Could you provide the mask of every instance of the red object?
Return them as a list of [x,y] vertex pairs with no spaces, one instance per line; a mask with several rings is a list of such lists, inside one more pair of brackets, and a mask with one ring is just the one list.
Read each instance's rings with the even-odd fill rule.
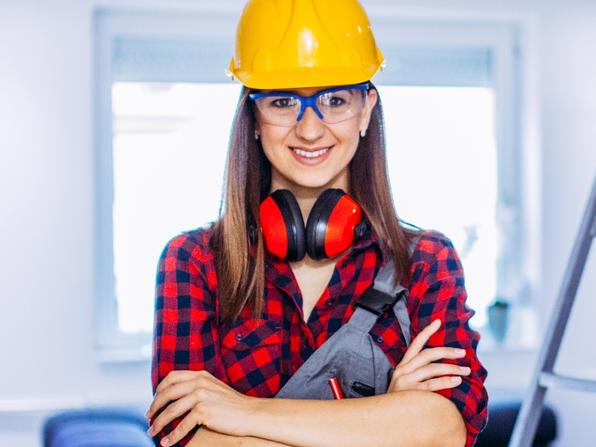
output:
[[285,259],[288,252],[287,224],[284,219],[279,206],[270,195],[260,204],[260,219],[261,219],[265,245],[268,251],[281,259]]
[[342,391],[339,380],[335,377],[332,377],[327,380],[331,389],[334,399],[343,399],[344,397],[343,391]]
[[362,219],[362,214],[360,206],[347,194],[341,198],[330,212],[327,223],[327,229],[324,242],[325,254],[330,258],[338,255],[350,247],[354,240],[355,228]]
[[284,189],[276,190],[264,199],[259,208],[259,220],[266,247],[269,252],[281,259],[285,259],[291,262],[301,260],[307,252],[311,258],[316,260],[334,257],[348,249],[353,243],[357,235],[355,230],[357,225],[362,221],[362,210],[356,201],[342,190],[335,188],[329,188],[318,197],[309,213],[307,221],[305,225],[299,205],[291,191]]

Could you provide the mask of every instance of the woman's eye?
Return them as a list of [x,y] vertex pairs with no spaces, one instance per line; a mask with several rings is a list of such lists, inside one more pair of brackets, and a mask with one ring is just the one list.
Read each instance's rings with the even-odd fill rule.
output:
[[281,108],[294,107],[296,103],[296,99],[291,97],[286,97],[284,98],[278,98],[270,102],[273,107]]
[[321,100],[322,104],[329,107],[338,107],[342,106],[346,103],[345,99],[339,96],[326,95],[322,95]]
[[332,97],[330,101],[330,105],[333,106],[340,106],[344,104],[345,102],[343,98],[337,97]]

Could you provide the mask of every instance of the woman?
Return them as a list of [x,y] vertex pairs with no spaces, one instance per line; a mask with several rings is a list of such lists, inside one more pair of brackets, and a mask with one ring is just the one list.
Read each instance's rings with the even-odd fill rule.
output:
[[[387,177],[381,100],[370,80],[384,60],[376,45],[365,13],[357,1],[252,1],[246,5],[238,29],[236,52],[229,70],[244,84],[233,125],[226,174],[227,185],[220,219],[210,226],[183,233],[168,242],[159,261],[152,371],[154,398],[147,415],[152,424],[149,432],[160,445],[242,446],[471,446],[486,422],[488,397],[483,384],[487,374],[475,355],[479,336],[467,324],[474,312],[467,307],[462,268],[451,242],[439,232],[410,229],[396,218]],[[331,376],[335,400],[326,384]]]

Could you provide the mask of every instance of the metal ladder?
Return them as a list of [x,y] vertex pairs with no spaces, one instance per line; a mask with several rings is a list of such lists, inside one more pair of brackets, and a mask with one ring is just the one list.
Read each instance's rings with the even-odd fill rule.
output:
[[528,392],[524,400],[515,425],[509,447],[528,447],[532,445],[541,413],[546,392],[549,387],[556,387],[591,392],[596,392],[596,380],[588,380],[564,376],[554,373],[553,369],[576,295],[587,257],[590,251],[592,241],[596,234],[596,176],[593,183],[591,192],[570,257],[557,300],[553,308],[539,356],[537,366]]

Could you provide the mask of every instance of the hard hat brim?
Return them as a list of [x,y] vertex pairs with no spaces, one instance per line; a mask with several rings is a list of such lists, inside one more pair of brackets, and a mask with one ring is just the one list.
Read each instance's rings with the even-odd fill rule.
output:
[[325,68],[319,67],[289,70],[285,71],[275,71],[275,73],[250,73],[246,71],[228,71],[245,86],[254,89],[266,90],[298,88],[321,87],[337,86],[357,84],[365,82],[369,80],[375,75],[378,70],[377,65],[364,70],[355,71],[354,69],[338,68]]

